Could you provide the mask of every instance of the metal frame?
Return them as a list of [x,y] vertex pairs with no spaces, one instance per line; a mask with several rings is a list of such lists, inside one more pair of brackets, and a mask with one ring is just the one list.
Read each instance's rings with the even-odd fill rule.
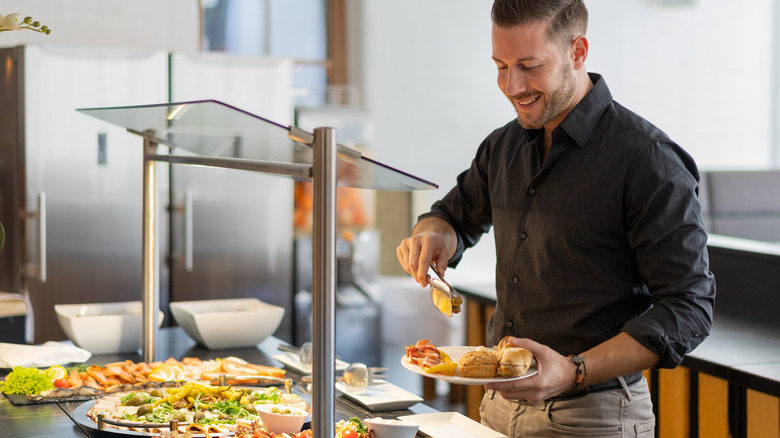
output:
[[[314,435],[323,437],[332,435],[335,427],[335,319],[336,259],[335,255],[336,235],[336,195],[338,147],[335,128],[315,128],[311,145],[314,151],[313,165],[292,164],[203,157],[183,157],[157,154],[158,143],[151,133],[130,132],[143,136],[143,253],[142,257],[143,279],[143,331],[142,354],[144,362],[156,361],[156,342],[159,332],[159,251],[157,227],[156,161],[164,162],[240,169],[311,179],[313,184],[313,295],[312,299],[313,389],[312,423]],[[308,142],[309,138],[302,138],[300,130],[290,128],[290,138],[299,142]]]

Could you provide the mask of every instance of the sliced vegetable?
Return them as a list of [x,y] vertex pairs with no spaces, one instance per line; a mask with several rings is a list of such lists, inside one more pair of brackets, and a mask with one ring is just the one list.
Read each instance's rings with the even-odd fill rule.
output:
[[444,363],[429,367],[424,367],[424,371],[428,373],[434,374],[442,374],[452,376],[454,376],[457,370],[457,362],[448,362]]
[[154,369],[149,373],[149,378],[155,381],[161,382],[168,381],[172,381],[176,378],[176,373],[174,369],[171,365],[166,364],[162,364]]
[[55,365],[48,368],[47,371],[50,375],[50,379],[53,381],[63,379],[67,377],[68,372],[65,367],[59,365]]

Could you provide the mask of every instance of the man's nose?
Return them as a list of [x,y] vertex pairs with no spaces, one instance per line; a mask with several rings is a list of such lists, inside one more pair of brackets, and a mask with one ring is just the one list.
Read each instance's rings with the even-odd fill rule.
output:
[[509,96],[513,96],[521,94],[527,91],[528,86],[526,77],[523,73],[518,71],[514,69],[509,69],[507,75],[506,84],[504,89],[504,93]]

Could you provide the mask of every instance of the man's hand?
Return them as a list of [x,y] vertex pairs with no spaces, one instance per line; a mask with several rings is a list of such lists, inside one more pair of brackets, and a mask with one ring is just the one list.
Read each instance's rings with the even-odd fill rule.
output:
[[[576,366],[571,360],[548,347],[528,339],[520,338],[510,338],[513,346],[525,348],[534,355],[538,372],[535,376],[514,381],[487,384],[485,388],[499,391],[506,399],[517,399],[536,402],[555,396],[572,388],[576,377]],[[652,367],[659,361],[660,357],[639,343],[626,333],[622,332],[614,337],[580,354],[586,358],[584,378],[585,385],[591,385],[620,376],[626,375]]]
[[397,248],[397,257],[403,269],[411,275],[422,287],[426,287],[430,281],[428,270],[430,265],[433,261],[443,275],[449,260],[454,253],[457,245],[457,238],[453,229],[446,221],[436,218],[425,218],[415,226],[411,237],[404,239]]
[[536,402],[544,400],[559,394],[572,388],[576,375],[576,365],[568,358],[546,346],[525,338],[511,338],[512,346],[524,348],[530,351],[534,356],[538,373],[531,377],[508,382],[488,383],[485,388],[500,392],[505,399],[515,399]]

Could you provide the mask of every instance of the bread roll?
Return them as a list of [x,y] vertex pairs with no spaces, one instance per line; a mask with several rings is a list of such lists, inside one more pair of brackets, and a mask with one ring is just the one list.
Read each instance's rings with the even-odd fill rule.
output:
[[533,356],[531,352],[525,349],[517,347],[506,347],[500,350],[499,367],[500,375],[504,377],[511,377],[522,376],[527,372],[533,361]]
[[462,377],[486,378],[495,377],[498,371],[498,359],[495,353],[487,349],[478,349],[465,353],[458,361],[458,368]]
[[506,336],[499,342],[498,347],[499,352],[505,348],[512,347],[511,341],[510,340],[511,336]]

